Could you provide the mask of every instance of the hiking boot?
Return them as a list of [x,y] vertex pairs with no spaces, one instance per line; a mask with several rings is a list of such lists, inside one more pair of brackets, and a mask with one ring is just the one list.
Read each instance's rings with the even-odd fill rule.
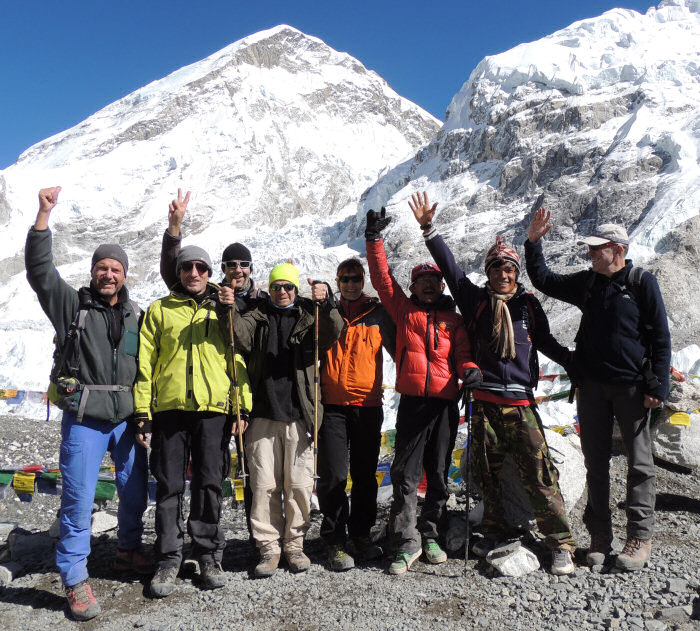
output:
[[261,557],[254,570],[254,575],[259,578],[270,577],[275,573],[278,567],[280,559],[280,554],[266,553],[261,555]]
[[353,549],[354,547],[355,556],[358,560],[367,561],[379,558],[383,555],[383,549],[369,538],[371,537],[357,537],[352,539]]
[[200,575],[201,585],[203,589],[215,589],[223,587],[226,583],[226,575],[219,564],[214,561],[208,560],[206,561],[200,561],[199,565],[200,569]]
[[75,620],[84,621],[91,619],[101,613],[101,609],[93,594],[90,586],[87,580],[85,580],[73,586],[64,586],[65,595],[68,602],[71,614]]
[[474,555],[481,558],[485,558],[491,551],[497,547],[498,543],[492,539],[484,538],[480,538],[472,545],[471,550]]
[[612,543],[613,537],[612,533],[606,532],[593,532],[591,535],[591,541],[586,558],[587,566],[592,567],[598,565],[603,565],[607,556],[612,552]]
[[330,569],[334,571],[345,571],[351,569],[355,566],[353,557],[346,552],[342,544],[335,544],[330,547],[328,558]]
[[129,550],[118,549],[113,564],[114,570],[120,572],[134,572],[138,574],[145,575],[152,574],[155,569],[155,565],[151,556],[144,551],[141,547]]
[[632,571],[642,569],[648,561],[652,547],[652,538],[646,540],[628,537],[628,538],[622,551],[618,556],[616,560],[616,567],[623,570]]
[[389,568],[389,574],[398,575],[406,573],[411,566],[420,556],[422,551],[420,549],[414,552],[401,552],[397,553]]
[[552,556],[551,573],[554,575],[567,575],[571,574],[576,570],[573,562],[571,552],[567,549],[561,548],[552,551]]
[[423,552],[428,562],[432,564],[438,564],[443,563],[447,560],[447,556],[446,552],[442,550],[437,542],[433,539],[426,539],[423,544]]
[[291,550],[285,551],[285,556],[291,572],[296,573],[307,571],[310,567],[310,560],[301,549],[293,549]]
[[175,587],[176,578],[179,570],[179,567],[158,567],[150,583],[150,589],[151,595],[157,598],[161,598],[166,597],[172,593]]

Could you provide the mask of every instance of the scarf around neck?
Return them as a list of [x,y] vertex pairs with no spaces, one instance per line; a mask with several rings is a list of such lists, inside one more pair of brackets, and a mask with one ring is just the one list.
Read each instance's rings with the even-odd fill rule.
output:
[[490,299],[490,304],[493,316],[493,321],[492,338],[490,342],[490,346],[501,359],[514,359],[516,356],[514,334],[511,316],[506,303],[516,294],[518,287],[516,286],[511,293],[505,294],[496,293],[492,288],[489,283],[486,283],[486,289]]

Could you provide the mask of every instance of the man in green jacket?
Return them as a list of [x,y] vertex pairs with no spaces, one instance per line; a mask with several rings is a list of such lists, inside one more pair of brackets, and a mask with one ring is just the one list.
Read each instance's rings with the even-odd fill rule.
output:
[[98,475],[105,453],[109,450],[115,466],[116,487],[120,500],[118,510],[118,546],[115,569],[147,574],[152,571],[150,560],[141,552],[142,517],[147,501],[147,451],[136,443],[136,424],[131,422],[134,408],[131,389],[136,375],[140,308],[130,301],[124,284],[129,260],[123,249],[115,244],[102,244],[93,253],[90,285],[76,291],[61,278],[52,260],[52,233],[48,226],[50,214],[57,203],[61,186],[39,191],[39,210],[34,224],[27,236],[25,258],[28,280],[55,330],[58,350],[50,390],[51,398],[63,410],[59,464],[62,482],[59,541],[56,548],[56,561],[72,615],[79,620],[87,620],[100,614],[100,607],[88,582],[87,559],[90,552],[91,516]]
[[[141,423],[140,433],[145,440],[152,434],[151,470],[158,483],[156,494],[156,548],[158,567],[149,587],[153,596],[164,597],[172,593],[181,563],[184,534],[182,507],[187,467],[191,457],[190,512],[186,528],[192,540],[192,556],[199,561],[202,587],[209,589],[222,587],[227,579],[220,565],[226,540],[219,524],[222,507],[222,483],[230,468],[229,442],[233,431],[230,414],[230,397],[238,395],[243,410],[250,410],[252,403],[245,365],[240,355],[232,358],[218,322],[215,308],[218,286],[208,282],[212,272],[210,256],[198,246],[185,246],[177,257],[176,270],[179,279],[169,295],[149,305],[141,330],[138,375],[135,387],[136,417]],[[231,393],[232,360],[237,362],[239,392]]]
[[[246,452],[253,498],[251,514],[252,533],[260,554],[260,561],[254,570],[257,577],[269,577],[276,571],[282,550],[292,572],[300,572],[309,569],[310,561],[303,551],[303,541],[310,524],[310,505],[313,486],[313,450],[315,362],[318,358],[314,351],[314,302],[318,302],[318,351],[324,354],[338,337],[343,326],[343,320],[325,283],[311,281],[312,300],[299,296],[299,271],[293,264],[285,263],[272,268],[269,279],[269,298],[259,300],[244,313],[240,313],[237,304],[234,310],[235,347],[247,355],[254,399],[250,428],[246,433]],[[219,294],[222,309],[234,305],[234,289],[221,286]],[[317,414],[319,423],[323,413],[319,400]]]

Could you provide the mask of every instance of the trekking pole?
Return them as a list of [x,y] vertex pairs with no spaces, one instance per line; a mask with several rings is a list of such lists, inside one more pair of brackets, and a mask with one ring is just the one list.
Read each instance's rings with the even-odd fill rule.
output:
[[472,417],[472,409],[473,397],[471,389],[466,392],[467,408],[467,442],[465,447],[467,455],[466,490],[466,517],[465,540],[465,572],[468,568],[470,531],[470,507],[471,485],[471,451],[472,435],[471,431]]
[[318,460],[318,419],[320,374],[319,367],[319,307],[318,302],[314,302],[314,412],[313,435],[313,470],[314,488],[319,477],[317,472]]
[[245,457],[243,443],[243,432],[241,420],[239,383],[235,349],[235,336],[233,322],[233,313],[234,305],[229,306],[228,319],[231,353],[233,368],[233,384],[235,403],[235,409],[237,425],[238,456],[240,476],[243,481],[243,486],[247,485],[246,479],[248,476],[245,469]]

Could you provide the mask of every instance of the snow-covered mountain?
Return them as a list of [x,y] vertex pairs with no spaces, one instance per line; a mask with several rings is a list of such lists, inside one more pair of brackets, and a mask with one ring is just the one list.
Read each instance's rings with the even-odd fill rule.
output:
[[[285,26],[258,33],[115,102],[75,127],[32,147],[0,175],[0,280],[0,387],[46,388],[52,331],[25,279],[23,253],[26,232],[37,212],[36,192],[42,186],[62,184],[61,201],[52,214],[55,256],[61,274],[75,287],[87,281],[91,253],[100,242],[119,241],[133,260],[128,279],[133,296],[144,306],[166,290],[158,274],[158,257],[169,201],[180,187],[194,191],[185,225],[186,243],[202,245],[216,261],[225,245],[237,239],[253,250],[256,278],[264,280],[271,266],[292,256],[305,274],[329,278],[338,260],[362,251],[365,210],[385,205],[394,218],[385,239],[395,273],[403,281],[412,265],[429,257],[406,201],[412,192],[426,189],[441,208],[436,221],[464,268],[479,276],[485,252],[498,233],[522,245],[531,209],[543,203],[554,213],[555,227],[546,240],[545,252],[557,270],[585,267],[584,249],[575,246],[576,237],[607,221],[624,223],[632,235],[631,257],[657,274],[664,292],[676,349],[696,341],[700,317],[700,170],[700,0],[666,0],[645,14],[619,9],[574,24],[543,39],[482,60],[451,102],[444,125],[394,92],[380,77],[346,54],[336,52],[317,39]],[[546,305],[555,331],[570,344],[578,312],[551,300]]]
[[[524,242],[531,209],[542,204],[553,212],[555,226],[545,242],[545,254],[556,269],[569,271],[585,265],[585,248],[574,245],[578,234],[589,234],[595,225],[613,221],[627,226],[632,240],[631,258],[656,273],[665,296],[675,348],[697,341],[700,322],[700,277],[697,272],[700,261],[700,8],[699,0],[667,0],[643,14],[618,8],[593,19],[583,20],[538,41],[524,44],[480,62],[448,107],[446,122],[435,138],[408,160],[388,172],[364,195],[362,210],[384,205],[395,218],[386,240],[399,271],[405,274],[412,263],[428,256],[406,201],[414,191],[425,189],[440,206],[436,223],[466,270],[480,272],[487,247],[499,233],[519,245]],[[554,314],[553,327],[570,344],[580,312],[556,301],[548,301],[545,309]]]
[[264,279],[272,266],[293,256],[305,275],[334,273],[337,262],[351,253],[344,230],[357,211],[358,197],[388,168],[409,156],[438,132],[440,121],[394,92],[385,81],[354,58],[288,26],[280,26],[242,39],[205,59],[150,84],[108,106],[81,123],[28,149],[15,164],[0,173],[0,278],[4,286],[0,302],[0,387],[45,388],[50,364],[52,331],[25,279],[23,254],[26,232],[36,216],[38,188],[60,184],[64,188],[51,218],[55,259],[64,278],[75,287],[89,280],[90,255],[99,243],[113,241],[123,244],[132,262],[127,280],[133,296],[144,306],[166,291],[157,271],[161,236],[167,225],[167,206],[180,186],[193,192],[184,227],[185,242],[201,245],[217,260],[226,244],[236,240],[246,243],[253,252],[257,276]]

